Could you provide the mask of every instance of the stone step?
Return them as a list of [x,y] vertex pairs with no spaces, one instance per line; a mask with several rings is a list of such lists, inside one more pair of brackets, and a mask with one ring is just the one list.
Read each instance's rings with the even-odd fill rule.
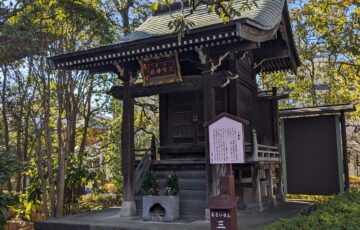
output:
[[[203,162],[188,161],[176,162],[171,161],[167,162],[161,161],[163,162],[158,162],[152,165],[151,169],[154,173],[159,186],[160,190],[164,190],[166,186],[166,180],[169,174],[175,173],[179,180],[179,198],[180,218],[193,219],[203,219],[205,215],[205,207],[207,194],[206,187],[207,189],[205,163]],[[137,210],[138,215],[142,216],[142,196],[138,194],[135,199]]]
[[180,218],[187,219],[197,220],[201,219],[205,219],[205,210],[201,211],[187,210],[181,210],[180,208]]
[[194,171],[154,171],[155,175],[157,179],[162,179],[166,178],[170,175],[175,172],[176,175],[179,179],[183,178],[187,179],[188,178],[193,178],[202,179],[206,180],[206,172],[201,170],[202,171],[198,170]]
[[200,211],[205,210],[206,200],[180,200],[179,202],[180,210],[193,210]]
[[195,171],[204,171],[205,173],[205,164],[203,163],[190,162],[192,161],[188,162],[178,162],[158,163],[154,163],[151,168],[151,170],[156,171],[174,171],[178,172]]
[[185,199],[189,198],[198,199],[206,200],[207,194],[205,190],[181,190],[180,189],[179,194],[180,199]]
[[[179,179],[179,190],[206,190],[206,181],[202,179],[194,179],[190,178],[192,179]],[[157,182],[159,186],[160,189],[165,189],[166,185],[166,180],[164,179],[160,179],[162,180],[157,180]]]

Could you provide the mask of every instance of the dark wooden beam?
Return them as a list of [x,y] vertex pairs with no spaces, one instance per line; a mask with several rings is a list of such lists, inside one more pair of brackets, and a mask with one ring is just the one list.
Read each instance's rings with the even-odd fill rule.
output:
[[[204,122],[208,122],[209,121],[215,117],[215,97],[214,82],[212,77],[209,72],[203,72],[202,74],[203,82],[202,80],[203,88],[203,92],[204,114]],[[205,154],[207,182],[207,196],[209,197],[212,190],[212,187],[214,182],[212,176],[212,168],[210,164],[210,155],[209,142],[208,127],[205,127]]]
[[[275,100],[271,100],[272,118],[273,139],[273,146],[279,146],[279,122],[278,105],[278,100],[276,99]],[[274,87],[272,90],[272,96],[276,98],[278,95],[277,94],[277,88]]]
[[265,60],[278,59],[282,58],[286,58],[290,56],[289,52],[286,48],[274,47],[274,48],[266,50],[256,51],[254,53],[254,57],[255,63],[259,63]]
[[122,168],[124,188],[124,201],[134,201],[134,174],[133,176],[134,170],[134,100],[131,96],[131,88],[129,80],[125,84],[123,94],[124,99],[123,102],[123,109],[121,137],[122,161]]
[[342,141],[343,159],[344,176],[345,180],[344,187],[345,191],[348,191],[350,186],[349,177],[348,157],[347,140],[346,128],[345,119],[345,113],[343,112],[342,111],[340,117],[341,125]]
[[[203,79],[201,75],[195,75],[191,76],[184,76],[184,81],[179,83],[167,84],[155,86],[143,87],[142,83],[131,86],[131,97],[133,98],[149,96],[153,95],[170,93],[179,92],[191,91],[200,90],[203,88]],[[113,86],[108,93],[117,99],[124,99],[124,94],[125,86]],[[213,87],[219,87],[226,82],[226,76],[222,74],[215,74],[210,76],[213,80]]]
[[275,100],[289,99],[287,98],[289,98],[289,94],[278,94],[280,95],[272,96],[258,96],[256,100],[259,101]]
[[297,108],[280,110],[278,114],[282,117],[301,116],[312,115],[335,114],[339,114],[342,112],[351,112],[356,111],[354,104],[341,104],[337,105],[319,106],[313,107]]
[[258,46],[256,42],[243,41],[236,43],[226,44],[221,46],[211,47],[206,48],[204,51],[211,56],[214,61],[214,58],[218,58],[218,55],[223,55],[228,51],[231,53],[243,52],[253,50],[257,48],[258,48]]

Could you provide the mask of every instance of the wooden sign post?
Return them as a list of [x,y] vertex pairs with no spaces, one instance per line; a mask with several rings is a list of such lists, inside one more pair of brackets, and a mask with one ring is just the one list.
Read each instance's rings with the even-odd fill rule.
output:
[[209,142],[210,164],[226,164],[227,172],[225,176],[220,177],[220,195],[216,197],[210,197],[206,207],[210,209],[210,215],[211,229],[224,229],[237,230],[237,198],[235,192],[234,176],[232,174],[232,164],[244,163],[245,156],[244,125],[250,124],[248,121],[226,113],[222,113],[203,126],[208,127]]

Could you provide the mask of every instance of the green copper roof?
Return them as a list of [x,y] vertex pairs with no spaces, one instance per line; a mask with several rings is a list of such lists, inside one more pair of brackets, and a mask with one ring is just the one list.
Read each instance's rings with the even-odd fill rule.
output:
[[[285,4],[285,0],[258,0],[257,2],[258,6],[246,11],[242,13],[240,17],[236,17],[232,20],[240,20],[243,22],[262,30],[270,30],[277,26],[281,19],[283,8]],[[153,16],[151,16],[134,32],[122,39],[122,43],[170,34],[174,31],[168,29],[168,22],[172,20],[172,16],[176,15],[179,11],[172,11]],[[200,5],[194,13],[186,18],[196,24],[190,29],[195,29],[223,23],[221,19],[214,13],[209,14],[205,5]],[[239,7],[243,0],[236,0],[234,7]],[[185,10],[188,12],[189,8]]]

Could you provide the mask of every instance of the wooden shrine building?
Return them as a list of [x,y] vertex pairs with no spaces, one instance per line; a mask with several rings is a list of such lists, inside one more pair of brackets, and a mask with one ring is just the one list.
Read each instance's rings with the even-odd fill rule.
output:
[[[218,178],[225,173],[224,167],[210,165],[207,141],[203,124],[224,111],[250,122],[245,128],[246,164],[233,165],[239,208],[260,209],[267,204],[275,204],[273,197],[282,200],[281,161],[279,152],[278,109],[277,101],[283,97],[274,90],[265,92],[259,92],[256,80],[256,74],[290,70],[295,72],[300,63],[292,36],[286,0],[258,0],[258,7],[242,13],[241,17],[236,17],[229,23],[225,24],[214,14],[209,14],[206,6],[201,6],[187,19],[196,24],[180,42],[175,34],[166,25],[179,8],[176,4],[171,8],[172,12],[160,9],[146,20],[136,31],[128,35],[118,44],[51,57],[50,62],[55,69],[74,70],[87,70],[93,73],[114,72],[123,81],[122,85],[113,86],[109,92],[114,98],[123,100],[122,149],[124,185],[124,201],[122,207],[122,215],[130,216],[136,215],[135,210],[141,213],[141,183],[147,171],[153,170],[161,183],[169,172],[175,171],[180,180],[180,217],[195,217],[204,218],[207,197],[218,193]],[[140,162],[135,162],[134,131],[134,98],[150,96],[159,94],[160,122],[160,145],[151,158],[146,154]],[[242,1],[235,1],[236,6]]]

